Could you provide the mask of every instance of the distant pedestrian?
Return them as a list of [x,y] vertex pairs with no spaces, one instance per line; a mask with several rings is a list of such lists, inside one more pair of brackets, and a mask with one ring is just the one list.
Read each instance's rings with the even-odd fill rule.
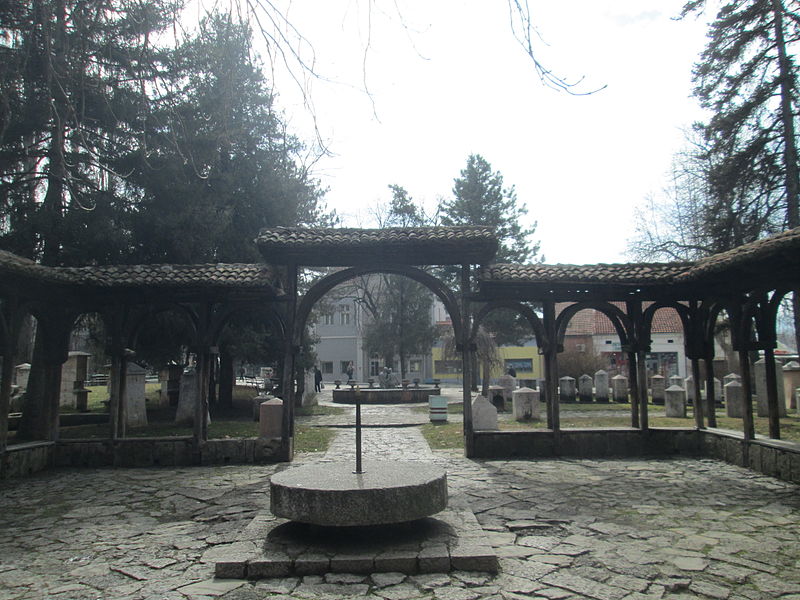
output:
[[510,366],[507,371],[508,375],[513,376],[511,377],[516,377],[516,370],[512,367],[514,366]]
[[315,366],[314,369],[314,374],[315,392],[321,392],[322,380],[323,378],[322,373],[319,368]]
[[353,380],[354,372],[354,365],[352,361],[350,361],[347,367],[346,372],[349,381]]

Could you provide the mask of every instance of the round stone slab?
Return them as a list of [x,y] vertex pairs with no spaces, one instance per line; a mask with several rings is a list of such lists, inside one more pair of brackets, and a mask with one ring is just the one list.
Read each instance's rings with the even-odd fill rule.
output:
[[443,469],[427,463],[364,461],[362,474],[354,474],[354,463],[313,463],[287,469],[272,476],[270,483],[271,510],[274,515],[298,522],[326,526],[360,526],[398,523],[422,518],[439,512],[446,508],[448,499],[446,473]]

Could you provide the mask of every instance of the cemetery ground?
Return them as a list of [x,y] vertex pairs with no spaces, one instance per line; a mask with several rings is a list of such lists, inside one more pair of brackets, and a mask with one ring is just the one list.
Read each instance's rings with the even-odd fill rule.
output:
[[[48,471],[0,484],[0,598],[11,600],[36,599],[183,600],[291,600],[327,600],[355,597],[377,600],[683,600],[694,599],[763,600],[800,598],[800,487],[738,467],[709,459],[469,460],[458,449],[432,450],[424,441],[419,427],[428,417],[409,406],[365,406],[369,426],[363,430],[365,453],[385,459],[434,462],[447,471],[451,502],[462,502],[472,510],[499,562],[498,574],[464,571],[405,575],[399,572],[355,573],[333,569],[325,575],[299,575],[258,580],[220,579],[213,577],[215,560],[246,533],[255,520],[269,514],[268,478],[288,465],[267,465],[134,469],[69,469]],[[353,460],[352,406],[334,414],[324,408],[302,420],[336,433],[328,453],[299,453],[295,464],[324,460]]]

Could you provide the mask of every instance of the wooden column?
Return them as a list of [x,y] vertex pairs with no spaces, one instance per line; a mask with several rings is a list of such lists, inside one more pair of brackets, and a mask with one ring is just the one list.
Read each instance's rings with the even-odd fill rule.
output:
[[750,369],[750,358],[747,350],[738,350],[739,357],[740,371],[742,387],[743,401],[743,432],[745,440],[754,440],[755,434],[752,406],[752,379]]
[[648,401],[647,372],[646,361],[646,349],[640,349],[637,354],[637,381],[639,392],[640,426],[641,430],[649,430]]
[[299,335],[296,331],[297,291],[298,268],[295,263],[287,264],[287,272],[285,294],[288,301],[286,307],[285,337],[283,366],[281,375],[282,379],[283,410],[282,437],[283,450],[286,460],[292,461],[293,454],[294,415],[295,395],[294,390],[295,360]]
[[4,313],[0,318],[3,318],[5,326],[2,353],[2,372],[0,372],[0,454],[6,450],[8,437],[8,419],[15,362],[15,348],[17,343],[21,319],[20,315],[17,311],[17,301],[6,299],[3,305]]
[[769,428],[769,437],[773,439],[780,439],[780,413],[778,403],[778,387],[776,368],[776,363],[774,353],[774,349],[771,345],[764,350],[764,356],[766,372],[766,388]]
[[473,457],[474,437],[471,404],[472,395],[471,391],[472,375],[471,320],[469,295],[471,291],[470,272],[470,264],[461,264],[460,290],[461,306],[461,338],[459,342],[462,361],[462,391],[463,413],[463,431],[465,447],[465,457]]
[[700,368],[699,363],[699,359],[695,357],[696,358],[691,358],[691,364],[693,383],[692,381],[694,396],[695,397],[693,410],[695,418],[695,424],[698,429],[704,429],[705,427],[703,413],[703,403],[701,395]]
[[551,301],[543,301],[543,323],[547,340],[544,351],[545,363],[545,377],[548,424],[548,428],[554,431],[557,444],[560,433],[560,412],[558,383],[558,343],[556,325],[555,303]]
[[708,426],[713,428],[717,427],[716,414],[716,404],[714,380],[715,376],[713,363],[714,353],[713,339],[708,345],[704,360],[705,365],[706,379],[705,383],[706,391],[706,405],[705,405],[708,422]]
[[633,351],[627,351],[628,361],[628,372],[631,408],[631,427],[638,429],[640,427],[639,410],[639,406],[640,390],[638,384],[637,352]]

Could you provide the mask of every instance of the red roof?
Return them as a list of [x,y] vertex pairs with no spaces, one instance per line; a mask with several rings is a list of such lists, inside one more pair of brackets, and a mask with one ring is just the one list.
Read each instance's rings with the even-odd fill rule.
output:
[[[588,308],[580,311],[572,317],[567,327],[566,335],[570,336],[589,335],[615,335],[616,331],[608,317],[595,309]],[[677,312],[670,308],[663,308],[656,311],[653,318],[651,333],[683,333],[682,323]],[[557,303],[555,312],[559,314],[570,304],[566,303]],[[624,303],[614,302],[612,304],[624,311]],[[644,303],[643,309],[648,307],[649,303]]]

